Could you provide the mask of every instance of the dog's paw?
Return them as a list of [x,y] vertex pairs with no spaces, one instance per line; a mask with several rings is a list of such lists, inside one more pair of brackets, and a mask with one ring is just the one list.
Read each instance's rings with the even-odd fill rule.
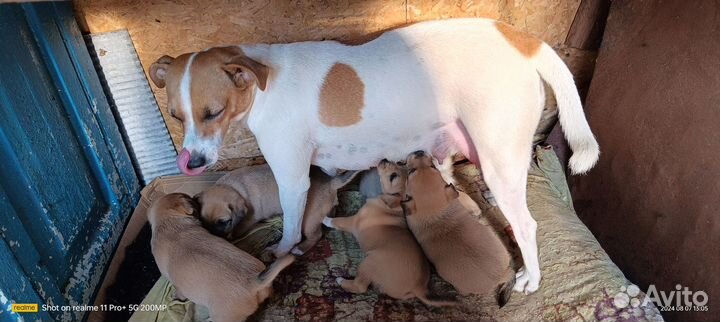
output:
[[332,218],[325,216],[322,222],[324,226],[331,228],[335,228],[332,223]]
[[516,274],[516,281],[513,290],[517,292],[521,292],[527,295],[533,293],[539,288],[540,276],[535,277],[527,271],[525,267],[522,267]]

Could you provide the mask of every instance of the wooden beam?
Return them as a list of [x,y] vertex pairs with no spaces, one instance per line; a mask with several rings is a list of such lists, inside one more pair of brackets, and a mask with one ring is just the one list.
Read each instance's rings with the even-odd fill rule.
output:
[[609,0],[583,0],[578,9],[565,41],[566,46],[588,50],[597,50],[600,44],[611,1]]

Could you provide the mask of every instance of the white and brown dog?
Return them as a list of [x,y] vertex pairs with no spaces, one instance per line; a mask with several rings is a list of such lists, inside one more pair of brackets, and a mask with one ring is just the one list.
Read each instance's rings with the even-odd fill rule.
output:
[[277,255],[287,253],[301,240],[302,217],[310,182],[307,169],[314,163],[332,175],[336,169],[360,170],[369,168],[383,159],[402,160],[408,153],[418,150],[430,151],[441,161],[454,151],[461,152],[476,165],[481,166],[484,177],[499,206],[511,225],[522,253],[525,267],[519,274],[515,290],[529,292],[537,290],[541,278],[536,241],[536,224],[526,205],[526,181],[532,141],[545,101],[542,80],[548,82],[557,99],[561,124],[574,154],[569,162],[573,173],[585,173],[596,163],[599,153],[598,145],[585,118],[572,74],[550,46],[503,23],[487,19],[454,19],[419,23],[390,31],[362,45],[352,46],[333,41],[246,45],[218,48],[172,57],[164,56],[151,66],[149,73],[157,87],[167,87],[169,113],[183,123],[185,132],[183,149],[178,157],[178,167],[186,174],[197,174],[216,161],[223,137],[231,122],[245,120],[277,179],[284,216],[283,236],[276,250]]

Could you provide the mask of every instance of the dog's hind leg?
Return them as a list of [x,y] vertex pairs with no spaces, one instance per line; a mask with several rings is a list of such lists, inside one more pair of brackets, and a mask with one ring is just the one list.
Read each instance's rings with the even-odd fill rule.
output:
[[528,164],[530,160],[529,146],[527,153],[511,154],[500,151],[490,156],[480,155],[482,169],[485,180],[493,193],[500,209],[510,224],[523,257],[524,266],[517,275],[517,280],[514,290],[530,293],[538,289],[541,276],[538,257],[538,248],[536,237],[537,224],[527,208],[526,189]]
[[526,192],[527,186],[527,173],[531,160],[532,138],[538,123],[544,102],[544,96],[538,78],[519,78],[512,84],[501,84],[500,93],[493,99],[486,97],[481,114],[472,108],[461,109],[460,117],[475,149],[484,178],[499,207],[511,226],[522,255],[524,266],[518,273],[514,290],[526,293],[532,293],[538,289],[541,278],[538,255],[538,247],[536,238],[537,224],[528,209]]
[[358,294],[366,292],[368,288],[372,281],[364,274],[363,264],[368,259],[366,258],[360,265],[358,269],[358,275],[353,279],[345,279],[339,276],[336,280],[339,285],[345,290],[352,293]]
[[345,279],[341,277],[337,277],[337,283],[345,290],[349,292],[358,294],[366,292],[370,284],[370,281],[364,279],[359,276],[354,279]]

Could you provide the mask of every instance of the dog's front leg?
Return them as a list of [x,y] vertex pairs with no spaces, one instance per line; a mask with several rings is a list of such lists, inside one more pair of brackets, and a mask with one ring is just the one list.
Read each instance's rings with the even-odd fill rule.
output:
[[297,178],[294,180],[289,180],[281,179],[276,176],[280,190],[280,194],[281,206],[283,210],[283,236],[275,251],[275,255],[278,257],[285,255],[297,244],[302,240],[302,225],[303,215],[306,204],[307,197],[310,181],[307,172],[304,178]]
[[294,246],[302,240],[302,223],[310,181],[309,174],[312,151],[311,147],[301,143],[273,142],[275,144],[265,144],[258,135],[258,143],[272,171],[278,185],[280,202],[283,213],[283,232],[282,239],[273,251],[277,257],[288,254]]

